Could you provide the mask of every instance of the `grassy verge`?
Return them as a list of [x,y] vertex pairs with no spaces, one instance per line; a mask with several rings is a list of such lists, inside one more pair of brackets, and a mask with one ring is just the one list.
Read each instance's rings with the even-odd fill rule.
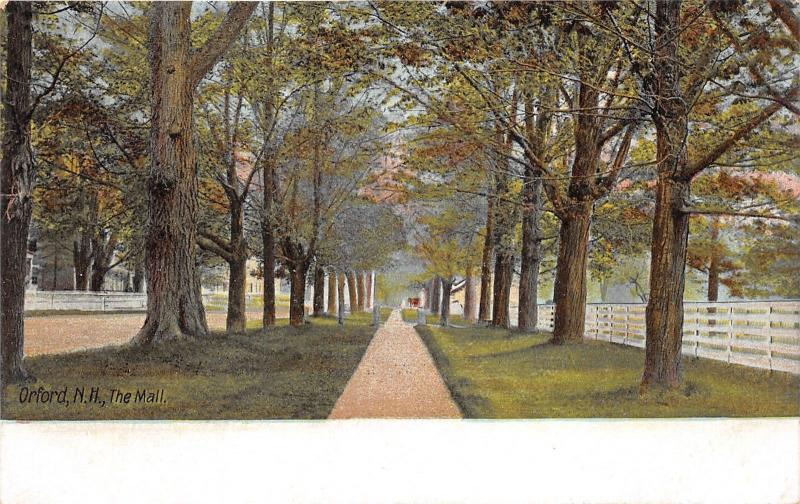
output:
[[640,349],[596,341],[560,346],[548,345],[549,333],[528,335],[488,328],[452,329],[418,325],[417,330],[429,348],[451,391],[467,418],[616,417],[729,417],[796,416],[800,410],[798,392],[800,377],[707,360],[684,357],[684,384],[681,390],[665,393],[652,393],[640,399],[637,389],[645,354]]
[[[333,317],[312,318],[310,323],[298,328],[289,327],[284,320],[266,334],[261,334],[259,321],[252,321],[246,334],[230,336],[218,333],[206,340],[165,342],[152,348],[112,347],[77,353],[41,356],[26,359],[26,366],[39,380],[27,390],[66,391],[65,397],[71,404],[57,403],[58,397],[51,398],[49,402],[21,402],[22,387],[7,387],[2,397],[2,418],[25,420],[133,419],[251,419],[326,418],[360,360],[375,330],[370,324],[371,314],[364,313],[349,316],[344,327],[339,327]],[[112,388],[131,395],[128,403],[111,401]],[[157,402],[136,402],[136,393],[145,390],[142,400],[153,396]],[[76,390],[84,389],[86,402],[76,401]],[[88,401],[93,387],[98,389],[98,402]]]

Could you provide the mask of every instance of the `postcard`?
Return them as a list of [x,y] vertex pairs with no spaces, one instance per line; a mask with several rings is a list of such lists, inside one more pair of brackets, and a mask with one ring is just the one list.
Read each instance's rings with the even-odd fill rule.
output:
[[[106,447],[125,449],[131,465],[155,458],[133,441],[140,438],[200,459],[205,449],[249,466],[259,460],[249,450],[282,446],[277,434],[311,442],[328,495],[289,488],[273,498],[282,502],[796,502],[798,495],[800,390],[800,165],[798,151],[800,9],[786,0],[752,2],[684,0],[608,1],[524,2],[389,1],[315,2],[4,2],[2,8],[2,277],[2,435],[6,486],[20,484],[30,442],[50,461],[85,471],[125,471],[115,462],[82,466],[50,452],[87,433]],[[393,438],[432,455],[412,459],[386,444],[386,451],[411,465],[394,467],[394,477],[412,478],[461,463],[480,474],[474,460],[503,460],[516,468],[494,471],[495,480],[527,467],[562,475],[581,447],[594,446],[592,467],[616,468],[608,457],[626,452],[638,487],[613,486],[606,472],[599,483],[576,489],[560,476],[546,477],[531,496],[511,482],[489,494],[445,471],[441,480],[398,489],[376,472],[369,484],[389,494],[351,493],[325,470],[361,467],[364,460],[350,452],[338,463],[326,455],[352,442],[363,453]],[[707,486],[659,487],[646,470],[662,458],[685,482],[698,473],[689,447],[680,461],[668,453],[694,436],[706,439]],[[201,502],[217,494],[201,485],[180,497],[153,494],[147,502]],[[4,502],[49,502],[59,498],[42,489],[2,493]],[[291,480],[305,463],[288,447],[281,466]],[[513,453],[514,440],[536,452],[536,461]],[[181,432],[207,444],[180,445]],[[467,452],[490,438],[504,444]],[[224,437],[239,447],[208,448]],[[652,458],[630,461],[646,445]],[[775,447],[768,466],[761,457],[766,446]],[[547,452],[547,432],[561,444]]]

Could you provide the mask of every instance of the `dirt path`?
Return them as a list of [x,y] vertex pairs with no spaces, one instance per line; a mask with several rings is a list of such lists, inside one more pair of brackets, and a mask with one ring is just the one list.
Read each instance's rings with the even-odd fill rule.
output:
[[[102,314],[33,316],[25,318],[24,351],[26,356],[69,352],[125,343],[131,340],[144,323],[145,313],[113,314],[115,313]],[[206,311],[209,329],[217,331],[225,329],[226,313],[219,311]],[[247,320],[261,320],[261,311],[247,311]],[[286,309],[279,306],[277,316],[287,317]]]
[[461,418],[460,412],[424,344],[412,327],[402,321],[399,310],[394,310],[385,325],[377,331],[358,367],[348,383],[342,395],[337,401],[329,417],[333,419],[350,418]]

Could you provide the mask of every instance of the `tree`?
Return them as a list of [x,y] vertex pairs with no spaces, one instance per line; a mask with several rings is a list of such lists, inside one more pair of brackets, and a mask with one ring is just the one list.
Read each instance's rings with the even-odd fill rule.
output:
[[237,3],[231,7],[226,17],[202,47],[192,51],[191,42],[192,25],[190,18],[192,3],[159,3],[151,8],[148,45],[150,51],[152,112],[150,141],[151,165],[148,181],[149,212],[146,242],[146,264],[148,283],[147,317],[143,326],[133,340],[142,346],[177,337],[205,337],[208,331],[200,290],[200,279],[196,268],[197,218],[197,176],[195,164],[193,109],[195,89],[200,81],[212,68],[235,38],[257,5],[253,3]]
[[[25,2],[10,2],[6,5],[5,86],[3,97],[2,158],[0,162],[0,207],[2,214],[0,221],[0,234],[3,240],[0,273],[3,288],[0,298],[0,319],[2,366],[0,381],[2,385],[24,381],[30,378],[23,365],[25,263],[33,203],[33,194],[37,178],[31,143],[31,121],[39,105],[56,90],[62,72],[72,58],[81,52],[95,38],[93,33],[74,49],[48,40],[49,48],[42,59],[55,65],[47,70],[47,80],[35,82],[41,91],[32,95],[33,15],[33,4]],[[94,13],[92,7],[69,6],[69,8]],[[98,26],[103,11],[101,7],[98,11]]]
[[0,222],[3,239],[2,270],[2,338],[2,385],[25,381],[29,376],[23,366],[23,344],[25,265],[28,234],[32,211],[32,198],[35,172],[31,155],[30,140],[31,99],[30,95],[32,42],[32,4],[25,2],[10,2],[6,7],[7,28],[6,55],[6,78],[3,114],[3,135],[0,186],[0,207],[3,215]]
[[[783,107],[782,103],[796,99],[798,88],[797,83],[781,94],[781,101],[773,101],[756,112],[735,119],[733,128],[729,126],[709,142],[705,140],[708,135],[699,135],[701,149],[694,150],[687,140],[693,139],[690,118],[693,108],[710,98],[740,93],[733,87],[717,92],[709,83],[736,76],[740,67],[752,67],[747,58],[764,54],[768,45],[752,39],[745,45],[732,40],[721,40],[715,32],[703,32],[700,19],[717,19],[721,33],[726,31],[719,20],[732,16],[739,7],[735,4],[714,4],[707,10],[700,10],[694,3],[678,1],[656,3],[654,16],[648,18],[656,39],[639,46],[647,48],[649,60],[642,61],[628,43],[630,33],[621,36],[621,42],[630,58],[633,70],[639,78],[642,98],[647,102],[656,132],[657,185],[651,248],[650,291],[646,313],[647,328],[644,370],[639,390],[644,394],[651,386],[672,388],[679,387],[683,317],[683,300],[690,217],[692,213],[690,193],[692,179],[711,166]],[[740,48],[732,60],[718,57],[730,45]],[[780,68],[780,63],[773,62],[776,52],[771,56],[767,52],[766,60],[772,68]],[[638,40],[645,41],[646,34],[640,32]]]

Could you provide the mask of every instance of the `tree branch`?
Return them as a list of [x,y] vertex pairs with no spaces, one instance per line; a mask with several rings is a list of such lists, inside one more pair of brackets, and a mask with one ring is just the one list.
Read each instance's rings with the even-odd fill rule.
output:
[[740,212],[722,209],[707,209],[685,206],[680,208],[681,212],[686,214],[705,215],[719,215],[739,217],[756,218],[779,220],[792,223],[796,225],[800,225],[800,214],[785,216],[758,213],[756,212]]
[[190,63],[191,73],[189,77],[191,86],[193,89],[213,67],[232,43],[257,6],[258,2],[239,2],[232,5],[225,18],[219,26],[204,45],[193,53]]
[[[761,124],[783,107],[781,103],[776,102],[767,107],[758,114],[749,120],[725,140],[721,141],[717,146],[709,150],[707,154],[694,162],[688,164],[682,175],[687,179],[691,179],[700,172],[712,164],[739,141],[750,135]],[[784,98],[787,101],[795,99],[800,91],[800,85],[796,84],[789,89]]]

